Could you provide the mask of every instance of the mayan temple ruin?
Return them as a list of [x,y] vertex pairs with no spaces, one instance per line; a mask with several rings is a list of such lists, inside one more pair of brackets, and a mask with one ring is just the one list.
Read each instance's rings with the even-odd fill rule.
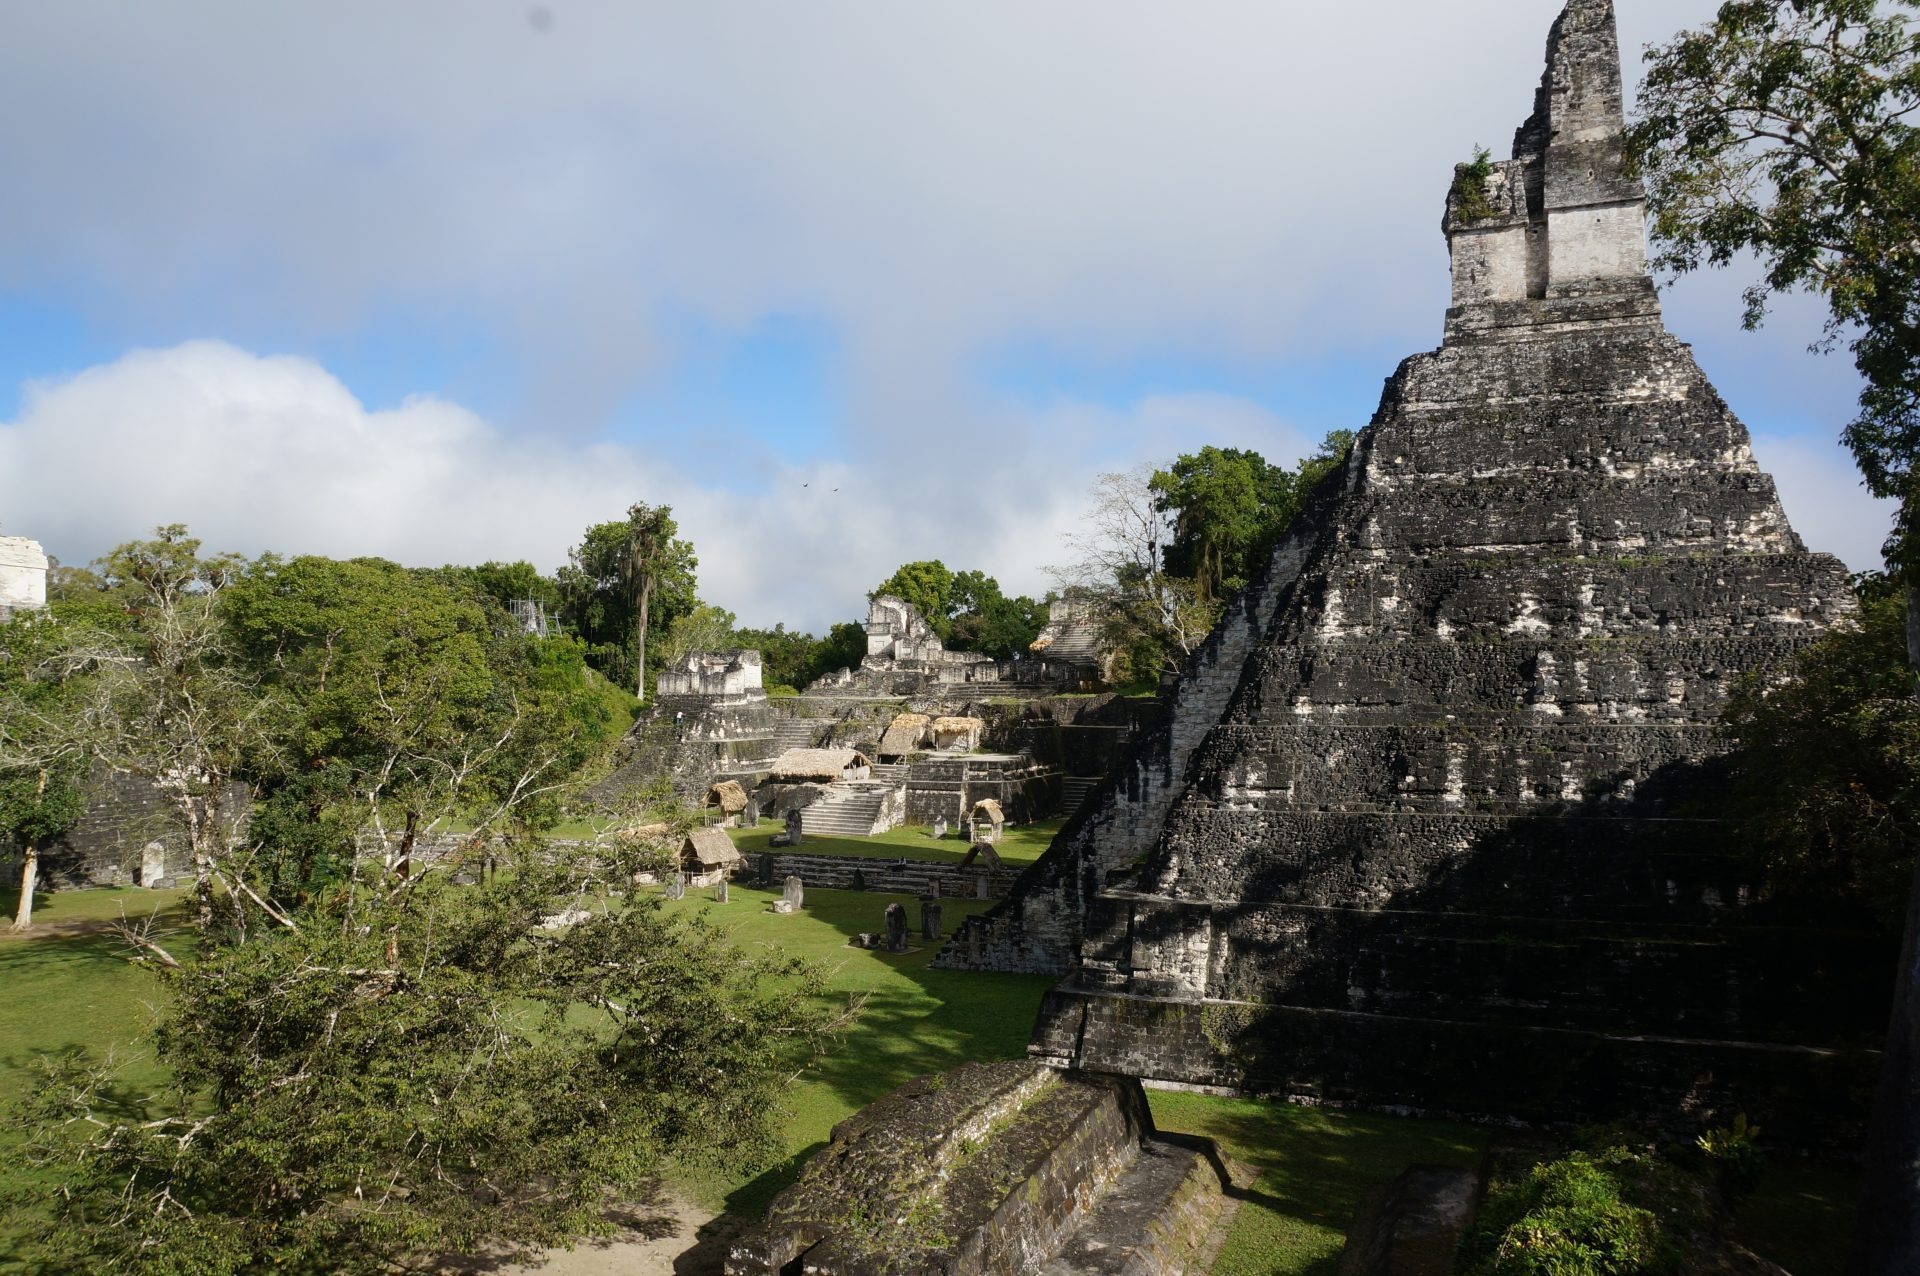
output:
[[1454,285],[1441,348],[1403,362],[1342,472],[1331,477],[1180,681],[1166,715],[994,912],[963,927],[941,959],[949,966],[1058,973],[1030,1046],[1042,1061],[1172,1083],[1480,1117],[1556,1121],[1755,1113],[1786,1139],[1844,1139],[1865,1112],[1885,1000],[1885,969],[1855,938],[1803,929],[1753,897],[1720,762],[1731,746],[1718,718],[1736,676],[1777,662],[1856,608],[1840,561],[1804,550],[1737,420],[1663,319],[1644,253],[1644,193],[1625,161],[1620,59],[1611,0],[1571,0],[1549,35],[1546,74],[1508,162],[1460,168],[1444,216]]

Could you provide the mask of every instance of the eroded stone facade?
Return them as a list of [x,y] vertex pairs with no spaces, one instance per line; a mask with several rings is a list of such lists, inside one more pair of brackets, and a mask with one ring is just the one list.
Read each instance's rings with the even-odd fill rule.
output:
[[1842,563],[1804,550],[1750,451],[1748,434],[1663,322],[1641,248],[1641,192],[1624,167],[1618,57],[1609,0],[1573,0],[1554,28],[1537,108],[1492,181],[1497,224],[1464,221],[1449,201],[1457,299],[1440,349],[1402,364],[1368,429],[1178,686],[1166,726],[1151,735],[995,913],[967,925],[942,957],[947,964],[1070,972],[1044,1006],[1032,1048],[1040,1058],[1173,1082],[1485,1116],[1562,1121],[1764,1113],[1784,1139],[1844,1138],[1866,1095],[1884,993],[1883,956],[1855,937],[1810,934],[1754,903],[1724,790],[1722,707],[1737,675],[1777,663],[1855,610]]
[[22,537],[0,536],[0,620],[12,612],[43,608],[47,601],[47,580],[49,560],[38,542]]

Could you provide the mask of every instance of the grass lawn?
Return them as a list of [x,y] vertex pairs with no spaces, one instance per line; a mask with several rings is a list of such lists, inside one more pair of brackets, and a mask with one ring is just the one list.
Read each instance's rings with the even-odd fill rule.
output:
[[1230,1157],[1262,1171],[1245,1198],[1212,1272],[1217,1276],[1329,1276],[1336,1271],[1347,1230],[1369,1193],[1416,1163],[1475,1165],[1486,1147],[1488,1130],[1470,1125],[1169,1092],[1152,1092],[1149,1097],[1156,1123],[1164,1130],[1212,1136]]
[[[35,926],[73,923],[118,921],[123,916],[131,920],[141,920],[155,913],[176,913],[189,893],[186,889],[154,890],[137,887],[35,892],[33,919]],[[13,918],[21,895],[16,881],[0,887],[0,909],[4,909],[4,919],[0,919],[0,944],[23,942],[27,938],[4,928]]]
[[[777,944],[787,951],[817,960],[832,970],[831,989],[868,993],[865,1014],[836,1050],[811,1066],[790,1091],[785,1160],[761,1174],[692,1184],[707,1204],[755,1215],[795,1176],[804,1160],[825,1143],[834,1124],[917,1074],[948,1069],[966,1061],[1022,1057],[1041,995],[1052,981],[1046,977],[941,971],[930,968],[937,944],[898,956],[846,947],[853,933],[882,930],[886,905],[904,903],[916,935],[919,903],[909,895],[808,889],[802,913],[783,917],[767,910],[779,893],[735,887],[726,906],[713,905],[708,890],[693,890],[677,907],[701,908],[743,944]],[[964,918],[991,906],[989,901],[945,900],[942,923],[949,932]]]
[[[841,837],[808,835],[796,853],[843,855],[892,860],[904,859],[958,864],[971,846],[964,838],[933,839],[930,826],[902,826],[871,837]],[[1024,867],[1041,856],[1065,821],[1055,819],[1008,827],[996,848],[1002,860],[1012,867]],[[747,854],[768,851],[771,838],[784,830],[781,824],[765,820],[757,829],[728,829],[738,849]]]
[[1737,1235],[1742,1244],[1799,1276],[1841,1276],[1846,1270],[1859,1191],[1857,1172],[1793,1161],[1771,1161],[1753,1196],[1742,1202],[1736,1216]]
[[[898,957],[845,947],[852,933],[879,930],[887,903],[903,902],[917,926],[917,902],[908,896],[809,889],[802,913],[784,917],[767,911],[776,894],[735,886],[729,905],[715,905],[706,889],[668,907],[703,910],[744,944],[776,944],[829,966],[833,989],[868,993],[866,1014],[830,1054],[813,1064],[787,1093],[785,1158],[759,1173],[694,1178],[683,1185],[702,1203],[754,1217],[827,1139],[833,1124],[911,1077],[964,1062],[1022,1056],[1046,978],[932,970],[933,945]],[[1152,1108],[1163,1129],[1214,1136],[1230,1156],[1259,1170],[1214,1271],[1220,1276],[1332,1276],[1352,1216],[1368,1193],[1414,1163],[1471,1163],[1483,1149],[1488,1132],[1465,1125],[1171,1093],[1154,1093]],[[135,1088],[160,1076],[143,1038],[158,991],[154,976],[125,962],[120,942],[105,934],[20,939],[0,934],[0,1103],[32,1086],[38,1058],[78,1044],[117,1052]],[[1838,1274],[1855,1185],[1847,1174],[1782,1164],[1741,1214],[1744,1241],[1801,1276]],[[109,920],[167,906],[161,926],[179,926],[182,891],[101,890],[53,893],[38,916],[49,921]],[[949,930],[988,903],[946,899],[943,922]],[[18,1181],[8,1135],[0,1134],[0,1181]],[[8,1267],[0,1238],[0,1271]]]

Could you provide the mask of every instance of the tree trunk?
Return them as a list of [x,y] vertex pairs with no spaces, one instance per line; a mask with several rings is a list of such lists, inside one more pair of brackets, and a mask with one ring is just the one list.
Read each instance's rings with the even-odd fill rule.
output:
[[14,929],[23,931],[32,925],[33,899],[37,884],[38,855],[36,842],[29,840],[24,845],[19,899],[13,924]]
[[637,629],[636,694],[642,704],[646,703],[646,637],[648,626],[651,580],[644,577],[640,592]]
[[[1898,970],[1891,1022],[1877,1095],[1869,1124],[1853,1259],[1849,1269],[1852,1276],[1909,1276],[1920,1269],[1920,862],[1917,858]],[[1910,665],[1920,677],[1920,584],[1909,584],[1907,634]]]
[[[27,838],[24,842],[20,894],[13,926],[17,930],[24,930],[32,925],[33,899],[37,884],[38,857],[37,838]],[[36,788],[36,806],[44,797],[48,781],[48,773],[44,768],[37,773]]]

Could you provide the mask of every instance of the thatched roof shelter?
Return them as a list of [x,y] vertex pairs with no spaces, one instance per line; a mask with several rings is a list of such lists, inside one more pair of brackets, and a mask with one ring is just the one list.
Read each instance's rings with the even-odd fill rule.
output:
[[637,844],[663,844],[670,841],[672,833],[672,826],[663,822],[650,823],[628,826],[617,831],[612,835],[619,841]]
[[771,778],[783,782],[817,782],[832,783],[841,781],[849,770],[872,767],[871,761],[853,748],[796,748],[787,750],[771,767]]
[[972,818],[977,821],[983,818],[995,824],[1004,824],[1005,818],[1001,804],[995,799],[983,799],[975,803],[972,813]]
[[921,747],[931,720],[928,715],[915,713],[902,713],[895,717],[884,733],[878,752],[884,756],[900,756],[916,751]]
[[936,734],[971,734],[984,730],[986,724],[984,720],[976,717],[943,716],[931,722],[931,728]]
[[707,791],[702,803],[703,809],[717,809],[727,816],[738,815],[745,811],[748,803],[748,793],[738,781],[726,780],[712,785]]
[[693,830],[683,843],[681,857],[683,864],[689,867],[697,866],[703,870],[729,867],[739,862],[742,857],[725,831],[716,827],[706,827]]

